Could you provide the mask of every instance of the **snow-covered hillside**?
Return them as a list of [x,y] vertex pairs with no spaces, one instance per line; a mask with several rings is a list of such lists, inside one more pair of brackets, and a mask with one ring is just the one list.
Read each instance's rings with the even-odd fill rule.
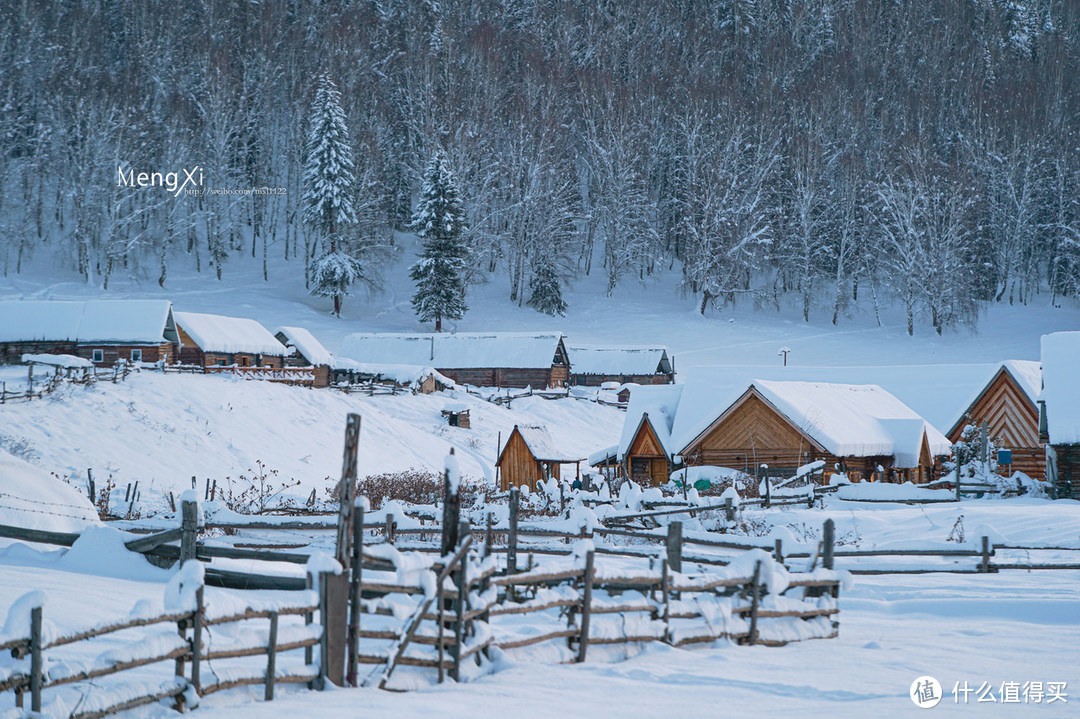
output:
[[[583,457],[616,441],[625,415],[617,409],[574,399],[545,400],[538,397],[520,397],[508,409],[459,392],[371,397],[204,375],[167,375],[146,371],[117,384],[101,383],[91,389],[67,386],[41,401],[6,405],[0,413],[0,446],[17,450],[44,470],[75,477],[81,487],[89,467],[102,484],[110,474],[119,487],[138,480],[143,488],[178,492],[190,487],[191,476],[216,479],[221,488],[242,473],[250,477],[260,461],[267,470],[279,473],[271,481],[299,480],[298,495],[330,486],[340,477],[345,419],[351,411],[362,415],[359,476],[415,468],[439,471],[451,446],[460,457],[463,474],[493,482],[498,436],[505,440],[515,424],[544,424],[563,451]],[[450,403],[466,404],[471,414],[471,429],[450,428],[440,412]]]

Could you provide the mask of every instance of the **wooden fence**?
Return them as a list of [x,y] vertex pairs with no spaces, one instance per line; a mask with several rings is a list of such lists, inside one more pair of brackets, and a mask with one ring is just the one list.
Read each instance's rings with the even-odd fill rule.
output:
[[247,380],[255,380],[303,386],[314,386],[315,380],[315,369],[311,367],[283,367],[279,368],[271,367],[211,366],[205,368],[205,374],[227,374]]
[[[91,695],[100,689],[95,680],[172,661],[172,672],[147,685],[144,675],[141,692],[104,705],[92,706],[70,714],[71,719],[94,719],[166,699],[173,699],[177,709],[182,709],[189,689],[202,696],[238,686],[265,684],[264,699],[273,700],[275,686],[284,683],[305,683],[320,689],[325,678],[322,664],[313,664],[312,648],[325,643],[325,625],[312,626],[312,619],[321,604],[299,603],[265,609],[251,608],[225,616],[207,617],[203,587],[196,589],[194,609],[121,620],[50,639],[42,635],[43,611],[40,606],[31,609],[30,635],[0,642],[0,651],[9,651],[17,659],[29,659],[29,665],[0,679],[0,694],[13,692],[16,706],[23,708],[25,694],[31,695],[30,711],[41,712],[44,691],[64,687],[85,688]],[[124,631],[163,624],[175,625],[175,629],[127,640],[132,649],[124,654],[104,653],[93,662],[65,661],[63,648],[113,636]],[[215,648],[208,628],[249,622],[266,619],[269,623],[268,639]],[[267,656],[264,672],[223,671],[226,676],[219,678],[220,665],[211,667],[210,661]],[[298,671],[278,670],[279,655],[300,650],[305,651],[304,668]],[[304,617],[304,626],[290,628],[282,640],[279,618],[297,615]],[[58,659],[53,668],[46,668],[45,654]],[[206,684],[202,679],[207,672],[214,678]]]
[[20,391],[7,390],[7,382],[0,382],[0,406],[9,402],[26,401],[43,398],[65,384],[89,386],[99,381],[110,381],[114,383],[126,380],[129,374],[139,370],[126,363],[119,363],[110,368],[64,368],[56,367],[54,372],[46,379],[36,383],[32,378],[33,366],[39,363],[29,363],[27,388]]

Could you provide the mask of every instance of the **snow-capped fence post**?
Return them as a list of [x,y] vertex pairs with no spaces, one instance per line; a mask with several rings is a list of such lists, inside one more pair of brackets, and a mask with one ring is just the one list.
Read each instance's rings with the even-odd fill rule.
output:
[[31,697],[31,711],[37,713],[41,711],[42,673],[43,667],[42,626],[42,616],[43,610],[41,606],[31,608],[31,622],[30,643],[31,665],[30,681]]
[[347,662],[347,682],[350,686],[357,687],[358,657],[358,645],[360,625],[363,535],[364,503],[361,498],[357,498],[354,502],[352,561],[349,602],[350,602],[347,648],[348,655]]
[[831,571],[834,567],[835,521],[830,518],[825,520],[823,528],[822,551],[822,567]]
[[318,576],[319,598],[319,610],[322,629],[319,646],[320,651],[318,676],[315,685],[315,689],[321,691],[325,689],[328,675],[328,667],[330,656],[329,638],[330,624],[328,617],[328,587],[330,574],[326,572],[320,572]]
[[185,562],[196,558],[197,525],[198,519],[198,505],[193,492],[185,492],[181,499],[181,549],[179,563],[182,567]]
[[764,470],[762,482],[763,481],[765,490],[763,507],[768,509],[771,505],[771,488],[769,479],[768,466],[762,463],[761,468]]
[[590,550],[586,554],[583,592],[582,599],[578,652],[576,661],[580,663],[585,661],[589,638],[589,630],[591,611],[592,594],[594,571],[594,551]]
[[275,610],[270,612],[270,622],[267,653],[268,652],[264,699],[266,701],[272,701],[274,697],[274,688],[276,673],[276,653],[278,629],[278,611]]
[[91,468],[87,468],[88,486],[88,497],[91,503],[92,504],[96,504],[96,489]]
[[486,517],[486,529],[483,556],[485,558],[489,557],[492,553],[493,541],[493,531],[492,527],[493,523],[493,517],[492,512],[488,511]]
[[[450,575],[457,586],[457,597],[455,611],[455,640],[451,648],[453,662],[452,677],[456,683],[460,681],[461,656],[465,642],[466,629],[465,616],[468,600],[468,553],[461,556],[457,572]],[[462,521],[458,534],[463,538],[469,534],[469,525]]]
[[755,568],[751,580],[750,588],[751,598],[750,621],[749,631],[747,641],[748,645],[755,645],[757,638],[757,625],[760,597],[760,586],[759,582],[761,567],[761,562],[759,559],[755,564]]
[[666,539],[666,543],[667,564],[671,571],[676,572],[682,572],[682,521],[672,521],[668,526],[668,531]]
[[782,545],[782,539],[778,538],[775,541],[774,549],[774,553],[775,561],[779,564],[783,564],[784,560],[783,550]]
[[394,530],[395,524],[393,515],[388,513],[385,520],[385,528],[384,533],[386,542],[392,545],[394,542]]
[[[313,661],[313,648],[309,646],[305,648],[305,665],[310,666]],[[314,585],[313,577],[310,572],[305,572],[305,584],[306,590],[311,591]],[[314,612],[304,612],[304,622],[305,626],[310,626],[314,621]],[[309,684],[309,689],[314,688],[313,684]],[[320,607],[321,605],[321,596],[320,598]]]
[[735,515],[733,499],[731,496],[725,498],[724,508],[725,514],[725,519],[728,524],[735,522]]
[[511,487],[509,493],[509,523],[507,553],[507,566],[506,570],[507,574],[517,573],[517,550],[518,528],[518,518],[520,502],[520,489],[517,487]]

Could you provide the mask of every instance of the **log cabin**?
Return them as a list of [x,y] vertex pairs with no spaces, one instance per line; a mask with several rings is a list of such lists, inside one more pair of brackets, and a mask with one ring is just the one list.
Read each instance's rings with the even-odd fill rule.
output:
[[180,342],[179,359],[184,364],[198,365],[204,368],[216,366],[231,367],[263,367],[280,368],[284,366],[285,346],[261,324],[251,319],[211,314],[184,312],[175,312],[175,319]]
[[304,328],[288,326],[283,326],[276,329],[274,335],[277,340],[285,346],[284,366],[289,367],[312,367],[314,371],[314,387],[319,388],[329,387],[331,380],[332,368],[335,364],[333,356],[311,332]]
[[1042,388],[1040,396],[1041,405],[1040,430],[1041,439],[1046,442],[1046,479],[1055,498],[1080,499],[1080,361],[1080,332],[1059,332],[1043,336],[1041,342]]
[[792,476],[799,467],[817,460],[825,461],[825,477],[842,471],[851,481],[874,480],[926,482],[933,478],[936,457],[949,453],[950,445],[946,437],[898,399],[878,386],[755,380],[733,400],[709,392],[707,387],[691,384],[668,389],[643,387],[632,395],[620,447],[620,458],[630,479],[650,485],[666,483],[672,470],[680,467],[715,466],[738,469],[757,476],[766,464],[769,476]]
[[629,346],[606,346],[575,344],[567,347],[572,369],[570,384],[577,386],[600,386],[608,382],[623,384],[634,383],[642,385],[672,384],[675,380],[674,364],[665,347]]
[[577,457],[558,449],[546,429],[539,426],[515,425],[499,455],[496,465],[500,473],[499,485],[501,491],[506,491],[511,487],[528,486],[530,490],[535,490],[538,481],[553,478],[557,480],[561,478],[561,464],[575,464],[580,479],[580,463],[585,457]]
[[171,302],[164,300],[98,300],[94,301],[0,301],[0,364],[19,362],[23,354],[69,354],[89,360],[96,366],[111,366],[119,360],[131,362],[170,362],[175,356],[179,342]]
[[357,333],[347,336],[339,353],[342,357],[364,364],[431,367],[455,383],[486,387],[547,389],[567,386],[570,369],[570,361],[561,332],[537,333],[508,333],[445,333],[423,334],[388,333]]
[[972,424],[978,426],[986,422],[989,434],[1001,449],[1009,450],[1012,460],[1007,471],[1019,471],[1036,480],[1045,480],[1046,452],[1039,438],[1039,412],[1038,399],[1041,387],[1041,364],[1035,361],[1007,360],[998,366],[945,433],[952,444],[959,442],[966,427]]

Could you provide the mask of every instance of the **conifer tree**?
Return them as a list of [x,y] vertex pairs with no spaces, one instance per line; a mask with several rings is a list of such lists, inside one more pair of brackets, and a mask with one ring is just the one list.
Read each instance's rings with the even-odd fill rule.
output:
[[561,293],[561,281],[552,263],[542,258],[539,262],[529,283],[530,295],[527,304],[542,313],[554,316],[564,316],[568,305],[564,300]]
[[309,132],[305,148],[303,210],[303,219],[320,238],[326,251],[312,266],[311,294],[333,298],[334,315],[340,315],[342,297],[348,295],[353,282],[363,277],[363,266],[350,252],[342,229],[357,222],[352,196],[355,179],[354,166],[345,118],[341,105],[341,94],[332,80],[325,74],[320,77],[312,106]]
[[442,331],[442,319],[461,319],[467,310],[463,276],[467,253],[462,234],[467,230],[465,214],[455,181],[445,156],[440,150],[430,161],[425,171],[420,200],[409,227],[424,243],[420,258],[411,268],[411,277],[416,283],[417,288],[412,300],[413,308],[422,322],[434,321],[436,331]]

